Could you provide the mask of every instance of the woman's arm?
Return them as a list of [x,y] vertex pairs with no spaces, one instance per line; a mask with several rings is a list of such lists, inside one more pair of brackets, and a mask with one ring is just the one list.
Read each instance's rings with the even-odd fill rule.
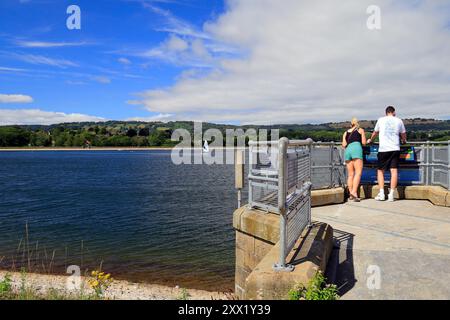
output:
[[364,129],[360,128],[359,131],[360,135],[361,133],[362,140],[362,144],[364,147],[367,143],[367,139],[366,138]]
[[346,137],[346,132],[344,132],[342,139],[342,147],[345,148],[346,148],[347,144]]
[[367,143],[371,144],[378,134],[378,132],[376,131],[374,131],[371,136],[372,137],[368,139],[367,142]]

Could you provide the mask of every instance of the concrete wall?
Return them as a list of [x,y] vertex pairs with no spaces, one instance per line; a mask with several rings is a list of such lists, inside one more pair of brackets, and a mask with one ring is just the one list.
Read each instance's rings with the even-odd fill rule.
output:
[[[395,194],[395,199],[422,200],[427,200],[437,206],[450,207],[450,191],[442,187],[438,186],[399,186]],[[365,198],[373,198],[377,195],[379,191],[379,187],[376,185],[366,185],[360,187],[360,197],[364,199]],[[388,188],[386,185],[385,190],[385,194],[388,195]]]
[[[332,248],[332,228],[327,225],[317,226],[301,238],[303,251],[296,254],[303,257],[293,273],[275,273],[270,266],[278,260],[279,222],[279,216],[259,210],[249,210],[245,206],[234,211],[233,224],[236,234],[236,249],[235,294],[242,299],[283,299],[288,290],[297,282],[306,282],[319,270],[325,271],[327,261]],[[395,195],[397,199],[407,199],[428,200],[436,205],[450,207],[450,192],[442,187],[430,186],[409,186],[407,187],[399,187]],[[334,188],[336,189],[318,190],[312,192],[312,206],[319,206],[343,203],[345,199],[345,188]],[[374,198],[378,192],[378,186],[362,186],[359,193],[362,198]],[[296,249],[302,250],[298,245]]]
[[235,211],[233,217],[233,225],[236,232],[235,289],[235,293],[239,298],[243,299],[245,290],[245,281],[257,265],[267,254],[279,240],[279,216],[277,215],[258,210],[249,210],[244,206]]

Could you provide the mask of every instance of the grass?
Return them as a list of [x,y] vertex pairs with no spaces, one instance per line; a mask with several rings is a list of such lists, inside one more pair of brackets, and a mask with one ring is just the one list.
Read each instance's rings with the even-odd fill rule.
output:
[[0,300],[100,300],[104,299],[103,293],[99,295],[97,292],[87,293],[83,285],[81,285],[80,289],[72,292],[68,292],[64,290],[60,290],[53,288],[49,288],[44,291],[39,291],[34,287],[27,284],[27,272],[23,269],[20,274],[20,279],[18,283],[12,279],[11,274],[7,273],[0,280]]
[[[101,284],[94,287],[90,284],[93,276],[87,276],[88,283],[92,290],[92,293],[87,293],[82,282],[80,289],[72,291],[60,290],[54,288],[50,288],[41,291],[27,284],[27,275],[31,273],[37,273],[50,275],[54,274],[56,250],[49,252],[45,246],[40,245],[39,240],[30,244],[29,229],[29,225],[25,222],[25,234],[19,241],[16,251],[10,258],[10,264],[7,264],[5,257],[0,257],[0,265],[2,269],[17,272],[19,268],[20,276],[20,280],[14,280],[10,273],[6,273],[2,279],[0,275],[0,300],[82,300],[103,299],[106,290],[109,284],[108,279],[104,280],[99,278]],[[80,255],[80,268],[83,266],[85,245],[81,240]],[[67,266],[67,260],[68,250],[66,246],[65,251],[65,270]],[[99,271],[94,271],[103,275],[105,274],[101,271],[102,263],[100,263]],[[84,276],[88,274],[87,268]]]
[[189,300],[190,296],[190,295],[186,288],[182,288],[181,291],[180,295],[177,298],[177,300]]

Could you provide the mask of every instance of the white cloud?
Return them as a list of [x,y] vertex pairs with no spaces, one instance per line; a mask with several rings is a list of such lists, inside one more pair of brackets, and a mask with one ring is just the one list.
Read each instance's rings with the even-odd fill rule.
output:
[[31,96],[19,94],[0,94],[0,103],[31,103],[33,102],[33,98]]
[[176,35],[171,35],[166,44],[168,50],[175,51],[182,51],[186,50],[189,46],[187,42],[179,37],[175,36]]
[[67,47],[82,46],[87,45],[87,42],[54,42],[34,41],[24,41],[20,40],[16,42],[17,45],[21,47],[32,48],[48,48],[63,47]]
[[129,59],[122,57],[117,60],[117,61],[122,64],[125,65],[130,65],[131,63],[131,61]]
[[38,124],[47,125],[60,123],[67,122],[77,122],[90,121],[94,122],[105,121],[104,118],[82,114],[74,113],[68,114],[60,112],[51,112],[45,111],[38,109],[0,109],[0,125],[21,125]]
[[74,67],[79,66],[75,63],[71,61],[64,59],[57,59],[44,56],[40,55],[28,54],[12,54],[11,56],[17,59],[31,64],[40,65],[46,65],[53,66],[61,68]]
[[0,66],[0,72],[23,72],[28,70],[25,69],[17,68],[5,67]]
[[[215,21],[206,23],[201,34],[207,34],[213,43],[224,43],[227,47],[240,48],[241,58],[220,57],[208,74],[201,76],[187,76],[190,72],[185,72],[172,87],[142,92],[138,101],[152,112],[174,114],[176,118],[183,118],[225,122],[238,121],[245,123],[319,122],[343,120],[354,116],[373,119],[381,115],[386,105],[396,105],[401,117],[448,117],[450,113],[450,10],[448,2],[443,0],[402,1],[378,0],[382,16],[382,29],[378,31],[367,30],[366,23],[368,16],[365,11],[372,1],[360,0],[338,1],[332,0],[315,1],[287,0],[229,0],[226,12]],[[196,53],[202,52],[198,46]]]
[[139,57],[162,61],[166,63],[173,64],[179,66],[186,66],[194,68],[212,68],[220,58],[230,57],[239,53],[235,48],[213,38],[210,33],[188,22],[177,17],[167,10],[162,9],[156,6],[149,1],[142,1],[142,5],[161,17],[162,21],[155,30],[168,33],[167,38],[158,45],[146,50],[140,50],[127,53]]
[[109,77],[103,76],[95,76],[91,78],[93,79],[91,80],[93,80],[99,83],[103,84],[107,84],[111,83],[111,79]]
[[148,2],[143,2],[142,4],[145,8],[149,9],[156,14],[164,18],[164,25],[156,30],[160,31],[167,32],[181,36],[193,37],[196,38],[209,39],[210,37],[205,31],[199,30],[194,26],[186,21],[180,19],[173,15],[170,11],[162,9]]
[[171,114],[158,114],[154,116],[144,117],[135,117],[126,119],[125,121],[141,121],[146,122],[163,121],[161,122],[169,121],[173,120],[173,115]]

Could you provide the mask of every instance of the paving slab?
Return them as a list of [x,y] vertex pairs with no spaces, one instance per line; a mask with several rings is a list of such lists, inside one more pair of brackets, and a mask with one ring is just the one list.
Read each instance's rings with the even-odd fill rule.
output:
[[392,202],[378,202],[369,198],[358,203],[354,202],[316,208],[312,209],[312,219],[330,224],[334,228],[335,240],[340,246],[334,262],[338,264],[334,281],[340,288],[342,299],[450,299],[450,208],[435,206],[428,201],[414,200],[403,200]]

